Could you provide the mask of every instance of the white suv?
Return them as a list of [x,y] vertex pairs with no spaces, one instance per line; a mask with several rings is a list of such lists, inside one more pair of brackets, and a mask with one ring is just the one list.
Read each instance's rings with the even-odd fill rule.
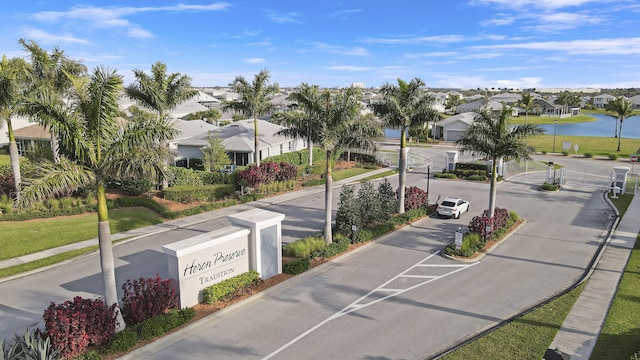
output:
[[462,213],[469,211],[469,203],[465,200],[457,198],[446,197],[441,203],[437,205],[436,212],[439,216],[446,216],[458,219]]

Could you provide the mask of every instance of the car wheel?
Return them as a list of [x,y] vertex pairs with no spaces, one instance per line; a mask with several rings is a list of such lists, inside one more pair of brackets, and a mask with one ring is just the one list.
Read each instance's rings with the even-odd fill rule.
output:
[[460,217],[461,212],[458,212],[456,216],[455,214],[454,217],[455,219],[459,219]]

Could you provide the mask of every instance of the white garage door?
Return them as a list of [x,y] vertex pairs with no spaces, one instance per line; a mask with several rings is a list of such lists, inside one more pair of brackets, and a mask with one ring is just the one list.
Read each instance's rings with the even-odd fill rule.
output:
[[459,130],[447,130],[445,133],[444,140],[447,141],[456,141],[461,138],[464,134],[466,132]]

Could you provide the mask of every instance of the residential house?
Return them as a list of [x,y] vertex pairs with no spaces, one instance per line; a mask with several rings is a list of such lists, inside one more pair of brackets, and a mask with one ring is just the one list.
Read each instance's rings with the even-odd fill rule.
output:
[[594,101],[594,107],[602,109],[606,108],[607,104],[611,101],[616,99],[616,97],[605,93],[606,94],[601,94],[593,97]]
[[640,107],[640,95],[636,95],[636,96],[631,97],[628,99],[631,103],[632,101],[633,106],[635,109],[639,109]]
[[18,129],[14,129],[14,135],[15,137],[19,155],[24,156],[29,149],[38,146],[50,146],[51,136],[47,128],[39,124],[33,124]]
[[477,100],[472,102],[461,104],[456,107],[456,113],[463,113],[476,111],[483,107],[485,105],[485,101],[481,100]]
[[440,122],[433,125],[433,132],[434,138],[443,140],[444,141],[456,141],[462,137],[467,129],[473,122],[477,114],[474,112],[465,112],[450,117]]
[[[201,148],[208,145],[208,137],[215,136],[220,138],[234,165],[245,166],[255,162],[254,139],[254,126],[253,119],[245,119],[187,138],[179,140],[175,142],[177,154],[176,161],[183,161],[187,164],[194,159],[202,159]],[[283,127],[264,120],[258,119],[259,137],[259,155],[261,160],[265,158],[289,152],[301,150],[306,148],[306,142],[301,139],[292,139],[276,135]]]

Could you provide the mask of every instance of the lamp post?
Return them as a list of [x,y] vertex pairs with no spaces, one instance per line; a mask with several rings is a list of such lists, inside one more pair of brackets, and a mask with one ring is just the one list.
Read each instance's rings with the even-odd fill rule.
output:
[[427,197],[428,199],[429,194],[429,190],[430,174],[430,165],[431,164],[427,165],[427,188],[426,186]]
[[558,120],[556,118],[554,121],[554,133],[553,144],[553,148],[552,152],[555,153],[556,139],[557,128],[557,124]]

